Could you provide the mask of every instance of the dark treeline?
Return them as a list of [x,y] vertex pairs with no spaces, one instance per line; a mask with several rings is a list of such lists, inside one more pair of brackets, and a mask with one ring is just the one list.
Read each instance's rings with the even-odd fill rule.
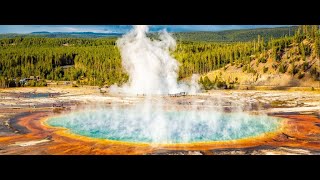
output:
[[63,46],[67,47],[71,46],[72,47],[79,47],[98,46],[107,47],[111,45],[115,45],[115,38],[97,38],[93,39],[87,38],[49,38],[45,37],[29,36],[24,37],[20,36],[18,37],[8,38],[4,38],[0,39],[0,43],[1,49],[5,50],[7,49],[20,47],[24,48],[33,47],[59,47]]
[[175,33],[173,34],[177,40],[186,41],[195,41],[216,42],[242,42],[251,41],[257,38],[258,34],[262,37],[267,41],[272,37],[275,38],[279,38],[287,36],[292,36],[298,28],[297,26],[293,26],[289,27],[269,28],[248,29],[234,30],[230,30],[214,32],[183,32]]
[[[120,84],[128,80],[128,76],[124,71],[121,64],[121,59],[119,51],[115,44],[115,38],[100,38],[96,39],[80,38],[56,38],[34,37],[15,37],[13,38],[4,38],[0,39],[0,84],[2,87],[11,86],[13,81],[18,82],[19,79],[31,76],[40,76],[41,79],[75,81],[80,84],[97,85],[101,86],[105,85]],[[280,61],[284,49],[296,43],[300,48],[299,53],[305,56],[312,54],[319,56],[319,30],[318,26],[300,26],[294,36],[278,38],[271,38],[267,40],[258,35],[255,40],[246,42],[231,42],[227,43],[207,42],[179,41],[176,50],[172,53],[180,63],[179,79],[188,77],[194,73],[203,74],[222,67],[229,63],[239,64],[244,67],[249,66],[245,69],[250,72],[249,62],[260,54],[265,54],[265,56],[259,56],[263,62],[270,57]],[[301,42],[308,38],[312,45],[308,46]],[[267,53],[270,49],[272,53]]]

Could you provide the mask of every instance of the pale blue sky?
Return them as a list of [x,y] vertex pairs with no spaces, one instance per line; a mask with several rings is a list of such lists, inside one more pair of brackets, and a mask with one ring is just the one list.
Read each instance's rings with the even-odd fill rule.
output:
[[[87,32],[108,33],[122,33],[126,32],[133,27],[130,25],[0,25],[0,33],[27,33],[43,31],[54,32]],[[150,25],[150,31],[157,31],[162,29],[166,29],[170,32],[177,32],[198,31],[216,31],[236,29],[244,29],[261,28],[289,26],[287,25]]]

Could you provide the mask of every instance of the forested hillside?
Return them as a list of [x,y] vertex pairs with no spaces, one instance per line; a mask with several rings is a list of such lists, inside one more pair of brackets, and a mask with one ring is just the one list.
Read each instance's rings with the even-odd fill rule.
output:
[[[289,37],[273,39],[267,43],[259,43],[257,51],[252,51],[245,61],[241,61],[241,58],[231,61],[220,68],[214,71],[205,74],[199,79],[205,89],[220,88],[232,88],[236,85],[256,86],[257,85],[279,87],[289,86],[310,87],[320,87],[320,69],[319,48],[320,32],[318,26],[300,26],[298,30],[293,37]],[[253,49],[257,48],[253,46]]]
[[127,80],[127,75],[123,72],[121,64],[120,54],[115,44],[115,39],[74,39],[68,38],[64,39],[60,38],[28,38],[3,39],[0,41],[1,45],[0,58],[0,75],[3,83],[7,77],[7,79],[22,78],[32,76],[39,76],[44,79],[53,80],[77,80],[85,84],[98,85],[121,83]]
[[[40,78],[50,80],[68,80],[75,81],[79,84],[99,85],[99,86],[115,84],[121,84],[127,81],[128,77],[121,65],[121,59],[120,54],[115,44],[115,38],[56,38],[19,36],[19,37],[0,38],[0,84],[2,87],[15,86],[19,86],[19,79],[31,76],[40,76]],[[265,63],[268,59],[272,59],[277,62],[274,68],[281,72],[287,69],[287,64],[280,63],[287,58],[292,63],[303,60],[305,63],[304,67],[312,68],[312,72],[316,78],[320,71],[319,66],[314,65],[310,66],[309,59],[314,59],[319,58],[319,26],[300,26],[297,30],[294,36],[286,36],[279,38],[265,38],[252,32],[252,35],[257,37],[253,40],[242,42],[224,42],[192,41],[183,41],[179,40],[176,50],[172,53],[180,63],[179,79],[185,78],[190,76],[194,73],[205,74],[213,70],[232,65],[240,67],[247,73],[254,73],[252,66],[253,61],[261,64]],[[214,87],[215,83],[210,81],[210,83],[206,80],[208,85],[204,84],[207,90]],[[241,36],[235,30],[233,35],[228,35],[229,38]],[[285,53],[289,49],[293,49],[289,53]],[[303,68],[299,64],[296,69]]]

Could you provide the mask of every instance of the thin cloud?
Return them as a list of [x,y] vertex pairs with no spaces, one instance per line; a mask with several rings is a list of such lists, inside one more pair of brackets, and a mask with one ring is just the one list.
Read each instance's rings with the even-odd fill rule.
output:
[[68,31],[75,32],[80,30],[78,28],[70,27],[64,27],[66,31]]

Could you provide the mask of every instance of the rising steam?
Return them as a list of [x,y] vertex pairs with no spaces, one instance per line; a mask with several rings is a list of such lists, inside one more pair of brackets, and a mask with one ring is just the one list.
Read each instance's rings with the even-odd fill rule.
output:
[[120,88],[114,86],[110,89],[113,91],[119,91],[128,94],[145,94],[149,95],[154,94],[163,94],[185,92],[195,93],[199,89],[196,80],[191,84],[177,83],[179,64],[170,54],[170,52],[174,51],[176,46],[176,41],[168,32],[164,30],[159,33],[159,40],[152,40],[147,36],[148,30],[148,26],[144,25],[137,25],[129,33],[118,39],[116,43],[120,51],[122,59],[122,65],[129,75],[129,82]]

